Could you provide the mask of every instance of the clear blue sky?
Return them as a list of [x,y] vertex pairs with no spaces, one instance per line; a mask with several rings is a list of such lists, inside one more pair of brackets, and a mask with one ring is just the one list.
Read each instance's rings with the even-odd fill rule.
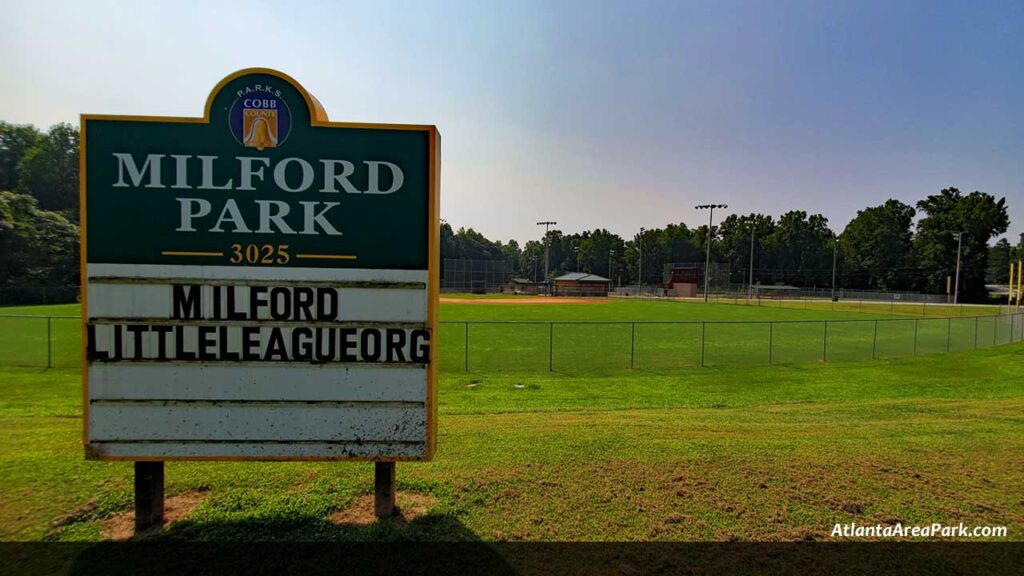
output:
[[59,121],[76,122],[80,112],[199,116],[209,90],[225,75],[242,67],[269,66],[292,75],[321,100],[333,121],[436,123],[443,134],[442,216],[454,226],[472,226],[494,240],[537,238],[536,220],[552,219],[567,233],[602,226],[629,238],[640,228],[682,221],[694,227],[705,220],[692,205],[712,201],[730,204],[730,211],[777,214],[795,208],[824,213],[838,232],[862,208],[893,197],[911,203],[948,185],[1008,198],[1013,242],[1024,229],[1024,2],[826,2],[822,1],[606,2],[343,2],[16,2],[0,0],[4,23],[0,41],[0,119],[44,127]]

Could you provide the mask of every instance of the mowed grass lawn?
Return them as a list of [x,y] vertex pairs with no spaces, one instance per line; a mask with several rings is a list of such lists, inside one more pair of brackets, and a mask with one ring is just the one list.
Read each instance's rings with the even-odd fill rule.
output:
[[[1024,527],[1024,346],[1016,344],[972,351],[974,325],[999,343],[1009,338],[1009,324],[988,317],[965,324],[951,353],[872,360],[820,362],[822,335],[794,332],[793,350],[815,349],[805,359],[774,359],[784,365],[754,366],[738,360],[761,352],[758,328],[774,320],[774,354],[786,350],[785,327],[829,318],[830,342],[842,342],[843,327],[863,352],[866,333],[852,327],[871,326],[875,346],[874,321],[915,325],[884,314],[661,302],[614,302],[544,306],[455,304],[442,307],[442,320],[605,321],[616,325],[542,325],[540,363],[522,364],[513,359],[537,356],[526,335],[471,333],[470,370],[442,355],[438,456],[434,462],[398,464],[399,506],[412,501],[426,513],[405,524],[351,522],[348,508],[372,491],[372,465],[352,463],[168,463],[167,493],[196,505],[161,537],[201,540],[783,540],[828,539],[836,522],[926,524],[1007,525],[1010,540],[1020,540]],[[132,465],[85,461],[81,452],[81,378],[78,369],[35,369],[0,367],[0,539],[98,540],[132,505]],[[732,363],[708,361],[709,368],[679,370],[663,358],[690,354],[699,320],[747,320],[713,342],[705,333],[705,353],[714,360],[714,345],[730,346]],[[918,339],[943,352],[957,320],[919,320]],[[78,321],[68,319],[61,342],[75,365]],[[623,325],[633,341],[637,370],[622,366]],[[30,326],[0,329],[3,344],[28,341]],[[632,335],[632,322],[696,321],[696,325],[646,324],[638,330],[666,330]],[[43,307],[17,313],[76,314],[75,307]],[[442,326],[441,346],[455,348],[459,333]],[[550,330],[554,330],[554,373],[547,370]],[[922,327],[940,321],[931,333]]]
[[[1024,517],[1024,346],[1018,344],[984,350],[893,360],[606,375],[443,373],[440,388],[439,451],[435,462],[398,464],[399,499],[418,497],[426,513],[406,524],[335,522],[330,517],[372,491],[372,466],[364,463],[168,463],[167,497],[187,495],[197,505],[161,537],[200,540],[369,540],[373,539],[538,540],[783,540],[828,539],[836,522],[927,524],[1007,525],[1010,539],[1021,539]],[[132,509],[132,465],[84,461],[80,444],[80,374],[74,370],[0,369],[0,539],[98,540],[111,519]]]

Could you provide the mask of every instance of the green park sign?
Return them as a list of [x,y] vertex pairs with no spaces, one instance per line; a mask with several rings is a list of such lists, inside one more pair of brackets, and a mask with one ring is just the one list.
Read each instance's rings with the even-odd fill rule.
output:
[[273,70],[251,69],[228,76],[208,97],[204,118],[141,117],[86,115],[82,118],[84,208],[90,230],[86,257],[89,262],[104,263],[273,266],[348,268],[427,269],[431,203],[436,200],[437,131],[431,126],[342,124],[328,122],[320,104],[290,78]]

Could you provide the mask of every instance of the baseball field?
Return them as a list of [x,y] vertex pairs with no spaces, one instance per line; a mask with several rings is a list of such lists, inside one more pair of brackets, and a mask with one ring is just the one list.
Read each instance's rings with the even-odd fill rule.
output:
[[[159,537],[199,540],[773,540],[829,540],[835,523],[1006,525],[1008,540],[1020,539],[1024,521],[1024,351],[1017,323],[988,309],[926,308],[923,315],[903,307],[856,309],[828,302],[767,304],[619,301],[535,305],[524,303],[447,302],[442,305],[439,452],[433,463],[398,464],[399,518],[380,522],[372,518],[372,466],[352,463],[168,463],[166,475],[169,525]],[[81,446],[81,397],[76,306],[2,309],[13,316],[71,316],[66,319],[0,318],[0,507],[0,539],[92,540],[126,538],[131,533],[132,465],[84,461]]]

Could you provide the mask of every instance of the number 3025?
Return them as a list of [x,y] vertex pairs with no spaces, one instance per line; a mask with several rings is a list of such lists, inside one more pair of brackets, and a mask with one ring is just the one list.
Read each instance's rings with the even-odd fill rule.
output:
[[266,244],[262,245],[252,244],[244,245],[236,243],[231,246],[231,252],[230,262],[234,264],[287,264],[290,260],[290,256],[288,252],[289,245],[274,245]]

